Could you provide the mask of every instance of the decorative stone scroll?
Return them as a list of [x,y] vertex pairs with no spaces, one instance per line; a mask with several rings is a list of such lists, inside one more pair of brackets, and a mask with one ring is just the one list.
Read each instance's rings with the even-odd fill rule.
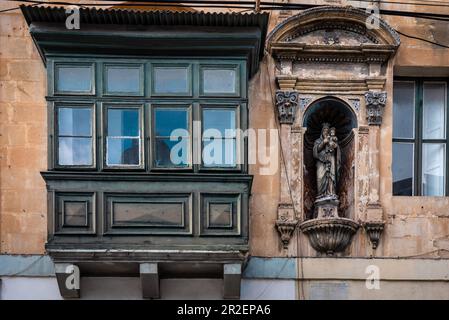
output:
[[295,114],[298,106],[298,92],[294,91],[289,91],[278,90],[276,93],[276,105],[278,112],[279,120],[281,124],[293,124],[295,118]]
[[299,105],[302,110],[304,110],[308,104],[312,101],[312,98],[308,97],[301,97],[299,100]]
[[351,104],[356,111],[359,112],[360,108],[360,100],[358,99],[348,99]]
[[382,122],[383,115],[383,111],[386,104],[387,94],[386,92],[381,92],[369,91],[365,93],[366,106],[367,116],[367,120],[369,125],[375,125],[380,126]]

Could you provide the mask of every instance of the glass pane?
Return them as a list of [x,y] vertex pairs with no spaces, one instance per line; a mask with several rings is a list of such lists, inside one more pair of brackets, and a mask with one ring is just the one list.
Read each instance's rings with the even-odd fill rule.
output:
[[66,136],[83,136],[90,137],[92,134],[92,127],[91,108],[81,108],[60,107],[58,110],[58,131],[59,135]]
[[204,166],[209,167],[236,167],[236,139],[204,139],[203,142],[203,150],[202,154]]
[[[217,130],[219,131],[222,137],[232,137],[235,133],[235,127],[236,129],[235,120],[235,110],[227,109],[228,110],[220,109],[203,109],[203,120],[204,136],[205,138],[215,136],[214,131]],[[208,130],[210,129],[216,129],[214,130]]]
[[415,109],[415,89],[414,82],[394,82],[393,105],[393,138],[414,138]]
[[157,108],[155,111],[155,132],[156,136],[163,137],[169,137],[175,129],[181,129],[188,130],[188,111],[185,109],[170,109]]
[[59,149],[58,151],[59,165],[93,165],[92,152],[92,138],[70,138],[64,137],[59,139]]
[[413,180],[414,164],[414,145],[411,143],[393,143],[393,161],[392,165],[393,181],[393,195],[413,196]]
[[90,66],[57,66],[56,73],[57,73],[56,82],[56,91],[63,91],[86,92],[90,92],[91,88],[92,74]]
[[190,143],[188,138],[180,138],[176,141],[170,141],[170,139],[164,138],[157,138],[155,148],[155,165],[162,167],[172,167],[176,166],[183,167],[188,166],[188,157],[189,153]]
[[154,90],[155,93],[187,93],[189,90],[188,69],[184,67],[155,67],[153,72]]
[[107,73],[106,90],[107,92],[130,93],[140,93],[140,68],[136,67],[135,68],[125,67],[107,67]]
[[422,196],[444,196],[445,192],[445,144],[439,143],[423,143],[423,156],[422,179]]
[[424,83],[423,92],[423,139],[445,139],[445,120],[446,98],[446,87],[444,83]]
[[137,137],[140,135],[139,116],[139,110],[134,108],[135,109],[127,108],[129,109],[112,108],[108,108],[108,136],[120,136]]
[[202,80],[204,93],[235,93],[236,89],[236,71],[232,69],[205,69],[202,71],[203,75]]
[[139,159],[140,149],[140,139],[134,138],[107,138],[107,165],[139,165],[140,163]]

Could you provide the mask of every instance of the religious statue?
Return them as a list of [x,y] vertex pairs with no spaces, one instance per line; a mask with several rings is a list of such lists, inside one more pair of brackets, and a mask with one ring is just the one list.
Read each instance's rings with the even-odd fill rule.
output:
[[336,187],[339,176],[340,164],[341,160],[340,149],[337,136],[336,137],[335,127],[330,127],[329,123],[324,123],[322,126],[321,136],[314,142],[313,155],[316,160],[317,186],[317,201],[321,199],[331,199],[338,200]]

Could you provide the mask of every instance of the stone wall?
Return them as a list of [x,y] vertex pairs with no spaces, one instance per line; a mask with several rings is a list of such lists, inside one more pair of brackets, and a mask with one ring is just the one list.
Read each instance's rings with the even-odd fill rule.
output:
[[[43,253],[46,239],[47,220],[46,207],[46,195],[45,184],[40,175],[40,171],[46,169],[47,164],[46,135],[46,83],[45,68],[32,41],[25,21],[19,11],[14,11],[0,14],[0,200],[0,221],[1,253],[22,254]],[[12,6],[1,4],[0,9]]]

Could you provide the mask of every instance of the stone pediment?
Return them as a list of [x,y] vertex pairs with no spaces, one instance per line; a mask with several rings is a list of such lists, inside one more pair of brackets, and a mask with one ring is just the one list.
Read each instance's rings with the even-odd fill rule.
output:
[[343,22],[337,23],[326,23],[316,24],[308,28],[304,28],[299,30],[291,36],[286,38],[284,42],[301,43],[312,45],[324,45],[347,46],[355,46],[363,44],[377,44],[378,40],[374,37],[368,34],[365,29],[357,25],[353,25]]
[[396,51],[400,43],[400,36],[385,21],[376,18],[374,22],[377,26],[373,29],[369,23],[371,16],[362,10],[351,7],[341,7],[328,6],[309,9],[287,19],[277,26],[270,34],[268,38],[267,49],[276,59],[287,59],[323,62],[327,61],[334,62],[383,62],[389,59]]

